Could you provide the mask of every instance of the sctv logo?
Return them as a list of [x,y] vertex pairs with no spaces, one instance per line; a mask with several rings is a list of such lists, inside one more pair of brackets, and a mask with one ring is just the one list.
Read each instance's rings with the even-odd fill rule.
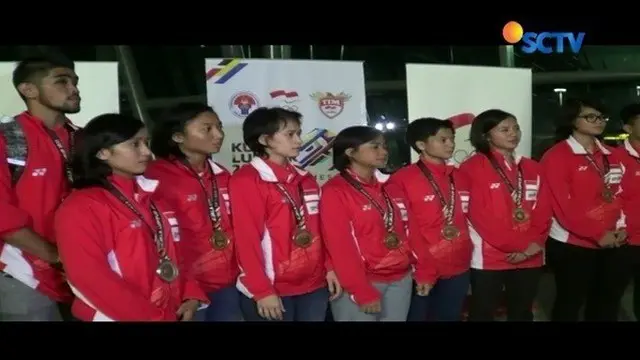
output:
[[577,33],[563,32],[524,32],[523,28],[518,22],[510,21],[503,28],[503,37],[508,43],[513,44],[522,42],[521,51],[527,54],[538,52],[545,54],[559,53],[563,53],[568,50],[577,54],[582,47],[585,35],[584,32]]

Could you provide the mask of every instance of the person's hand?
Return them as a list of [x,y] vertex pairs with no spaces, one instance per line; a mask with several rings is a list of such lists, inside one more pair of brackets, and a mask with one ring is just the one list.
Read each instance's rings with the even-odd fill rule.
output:
[[536,255],[544,249],[538,244],[536,243],[531,243],[523,253],[525,255],[528,257],[532,257],[532,256]]
[[380,300],[376,300],[376,301],[360,306],[360,311],[361,311],[368,314],[377,314],[381,312],[381,302]]
[[617,244],[618,240],[616,233],[617,232],[611,231],[609,231],[605,233],[605,234],[598,242],[599,246],[603,248],[609,248],[613,247]]
[[628,235],[626,231],[627,230],[622,229],[615,231],[616,237],[616,245],[614,246],[618,247],[623,246],[627,241]]
[[176,313],[180,321],[190,321],[194,318],[195,314],[198,309],[200,305],[199,301],[194,299],[190,299],[183,302],[179,308]]
[[330,296],[329,300],[332,301],[339,297],[342,293],[342,288],[340,284],[334,271],[328,271],[326,277],[329,293],[330,291]]
[[281,300],[277,295],[270,295],[257,301],[257,306],[259,315],[264,318],[268,320],[282,320],[285,310]]
[[421,285],[420,283],[416,285],[416,294],[419,296],[428,296],[433,286],[432,284],[422,283]]
[[523,253],[511,253],[507,255],[506,259],[509,263],[516,264],[524,261],[529,257]]

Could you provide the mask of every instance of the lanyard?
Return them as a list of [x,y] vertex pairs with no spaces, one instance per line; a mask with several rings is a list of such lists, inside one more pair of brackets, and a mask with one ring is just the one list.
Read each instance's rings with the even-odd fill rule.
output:
[[361,183],[354,179],[351,175],[346,172],[341,172],[341,176],[360,193],[367,198],[367,199],[377,210],[381,215],[384,221],[385,228],[387,232],[392,232],[393,228],[394,219],[394,215],[393,206],[389,197],[383,188],[382,193],[386,206],[386,210],[376,201],[372,197],[362,186]]
[[194,175],[198,182],[201,187],[207,201],[207,205],[210,219],[212,226],[214,230],[221,230],[221,216],[219,198],[218,186],[216,178],[210,163],[207,159],[206,163],[207,168],[210,172],[211,178],[212,193],[211,197],[208,195],[204,181],[202,179],[194,169],[189,165],[187,161],[183,159],[181,161],[184,166]]
[[284,195],[292,209],[298,228],[303,229],[306,227],[305,215],[304,202],[304,193],[301,182],[298,185],[298,190],[301,202],[301,205],[296,204],[296,203],[292,196],[283,184],[279,183],[276,183],[278,190]]
[[522,169],[520,164],[517,165],[517,176],[516,185],[512,184],[506,175],[504,171],[495,158],[491,154],[488,157],[492,166],[496,171],[500,177],[503,183],[508,187],[515,205],[519,208],[522,204],[523,182],[523,176]]
[[55,146],[61,156],[63,160],[63,168],[68,181],[70,184],[73,180],[73,175],[72,170],[70,164],[70,157],[69,153],[73,154],[75,143],[75,134],[76,130],[72,126],[65,122],[64,127],[67,132],[69,136],[69,152],[66,151],[63,144],[61,140],[54,131],[50,129],[45,127],[45,129]]
[[448,176],[449,188],[449,201],[447,202],[440,188],[436,182],[431,172],[421,160],[417,162],[419,168],[428,180],[430,184],[434,190],[442,206],[445,217],[446,224],[451,224],[453,221],[453,217],[455,206],[455,185],[452,173]]

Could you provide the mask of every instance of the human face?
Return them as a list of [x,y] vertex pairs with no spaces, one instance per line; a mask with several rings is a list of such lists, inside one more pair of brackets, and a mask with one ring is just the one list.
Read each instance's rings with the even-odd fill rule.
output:
[[629,133],[629,139],[636,142],[640,142],[640,115],[636,115],[628,124],[625,124],[623,128],[625,132]]
[[421,152],[429,157],[439,160],[446,161],[452,157],[455,149],[455,136],[453,130],[448,128],[440,128],[434,136],[430,136],[424,141],[418,141],[416,145]]
[[516,119],[512,117],[508,117],[502,121],[487,133],[487,138],[491,146],[496,149],[512,152],[517,148],[521,138],[521,131]]
[[350,157],[352,165],[357,165],[374,169],[384,168],[386,166],[388,159],[388,153],[385,138],[381,135],[374,139],[359,146],[355,149],[351,148],[346,150],[346,154]]
[[173,139],[179,145],[183,152],[188,153],[195,153],[208,156],[219,152],[225,136],[220,119],[215,113],[207,111],[200,114],[185,124],[184,132],[174,134]]
[[80,111],[81,97],[77,86],[79,78],[73,70],[68,68],[54,68],[36,84],[24,84],[24,90],[22,92],[28,100],[34,101],[52,110],[65,114],[74,114]]
[[151,158],[152,153],[148,147],[148,134],[146,128],[142,128],[138,133],[131,138],[123,142],[106,149],[102,149],[98,154],[98,158],[106,162],[111,168],[114,174],[118,174],[127,177],[131,177],[143,174]]
[[268,155],[271,157],[281,157],[291,159],[298,156],[302,144],[301,133],[301,128],[298,122],[289,120],[281,126],[280,130],[271,136],[262,136],[260,141],[262,145],[266,146]]
[[608,120],[601,112],[593,108],[589,107],[582,107],[580,112],[575,121],[575,127],[576,131],[582,134],[593,136],[601,135],[604,131]]

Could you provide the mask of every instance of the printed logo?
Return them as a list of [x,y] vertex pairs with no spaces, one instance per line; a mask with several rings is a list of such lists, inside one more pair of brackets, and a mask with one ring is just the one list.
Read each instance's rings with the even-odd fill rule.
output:
[[460,164],[473,155],[475,151],[469,140],[470,136],[471,123],[475,117],[475,115],[471,113],[461,113],[449,117],[447,120],[451,121],[456,132],[456,139],[464,139],[462,144],[456,140],[456,148],[452,159],[456,164]]
[[334,119],[343,112],[345,106],[345,102],[351,99],[351,95],[341,92],[335,95],[330,92],[315,92],[309,96],[316,101],[320,110],[324,115],[330,119]]
[[241,61],[241,59],[222,59],[221,61],[210,69],[206,71],[206,81],[211,82],[217,84],[224,84],[226,83],[243,69],[247,66],[247,63]]
[[232,113],[236,116],[240,118],[245,118],[254,110],[260,107],[257,95],[247,91],[242,91],[234,94],[231,98],[229,104],[229,108]]
[[302,139],[303,143],[299,154],[295,160],[300,167],[304,169],[311,166],[314,166],[330,159],[332,146],[335,139],[335,134],[326,129],[316,128],[303,136]]
[[270,92],[271,99],[279,103],[278,107],[279,106],[285,109],[293,111],[298,111],[298,107],[295,103],[299,102],[299,95],[297,91],[291,90],[287,91],[287,90],[278,89],[280,90],[274,90]]

